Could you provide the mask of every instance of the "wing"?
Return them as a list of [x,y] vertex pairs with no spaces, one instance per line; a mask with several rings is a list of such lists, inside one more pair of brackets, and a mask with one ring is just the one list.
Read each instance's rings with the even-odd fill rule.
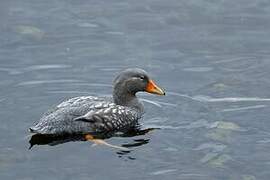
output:
[[104,108],[97,110],[93,110],[88,112],[84,115],[76,118],[74,120],[76,121],[87,122],[91,124],[99,131],[114,131],[126,129],[131,127],[135,125],[140,117],[140,114],[135,110],[129,107],[122,106],[118,105],[114,105],[106,108]]
[[116,104],[106,101],[105,102],[105,98],[98,98],[90,96],[85,96],[83,97],[76,97],[63,102],[48,112],[43,115],[41,119],[30,128],[30,132],[42,134],[52,134],[73,133],[77,133],[91,131],[92,127],[88,123],[84,123],[80,122],[80,123],[74,121],[74,118],[82,116],[88,112],[102,108],[110,107]]
[[[45,113],[44,112],[43,117],[47,116],[52,113],[53,113],[58,110],[64,108],[73,108],[85,106],[93,106],[90,108],[95,108],[95,105],[102,104],[104,104],[104,100],[105,102],[106,100],[105,98],[89,96],[81,96],[79,97],[75,97],[67,100],[61,103],[55,107],[49,110]],[[99,102],[101,103],[98,103]],[[109,103],[108,104],[109,106]],[[98,109],[98,106],[97,107]]]

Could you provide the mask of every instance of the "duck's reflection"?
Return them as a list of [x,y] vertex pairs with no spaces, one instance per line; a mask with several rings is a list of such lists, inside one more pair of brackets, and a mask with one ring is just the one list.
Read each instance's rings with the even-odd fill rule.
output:
[[[66,135],[58,136],[46,135],[36,134],[31,137],[30,142],[29,140],[30,145],[29,149],[33,148],[33,146],[38,145],[46,145],[53,146],[69,142],[76,141],[87,141],[84,134],[74,135]],[[95,140],[96,139],[103,140],[107,139],[111,137],[134,137],[144,135],[158,128],[149,128],[145,129],[135,128],[130,130],[123,133],[109,134],[98,134],[94,135]],[[150,139],[147,139],[141,138],[139,139],[133,139],[132,142],[123,144],[122,143],[121,147],[131,149],[129,148],[141,146],[148,143]],[[116,153],[121,156],[130,152],[130,150],[121,150]]]

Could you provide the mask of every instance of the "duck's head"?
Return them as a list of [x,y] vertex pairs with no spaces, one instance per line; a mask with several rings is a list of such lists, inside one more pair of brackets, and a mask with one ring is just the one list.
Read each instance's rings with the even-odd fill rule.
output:
[[158,87],[155,83],[148,75],[144,70],[137,68],[131,68],[123,71],[115,78],[114,83],[114,98],[116,94],[117,97],[122,96],[123,96],[123,98],[127,96],[134,96],[138,92],[146,92],[159,95],[165,95],[165,92],[159,87]]

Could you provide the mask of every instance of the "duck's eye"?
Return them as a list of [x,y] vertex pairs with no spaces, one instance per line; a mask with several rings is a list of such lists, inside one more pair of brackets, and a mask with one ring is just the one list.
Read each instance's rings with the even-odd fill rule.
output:
[[145,77],[144,76],[140,76],[139,79],[141,80],[145,80]]

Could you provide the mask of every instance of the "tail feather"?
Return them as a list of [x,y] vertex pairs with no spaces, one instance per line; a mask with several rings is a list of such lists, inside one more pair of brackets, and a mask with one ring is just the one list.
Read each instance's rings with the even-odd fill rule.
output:
[[29,130],[30,133],[38,133],[38,127],[37,129],[34,125],[33,127],[30,127]]
[[29,129],[30,134],[31,133],[35,133],[35,131],[31,126]]

